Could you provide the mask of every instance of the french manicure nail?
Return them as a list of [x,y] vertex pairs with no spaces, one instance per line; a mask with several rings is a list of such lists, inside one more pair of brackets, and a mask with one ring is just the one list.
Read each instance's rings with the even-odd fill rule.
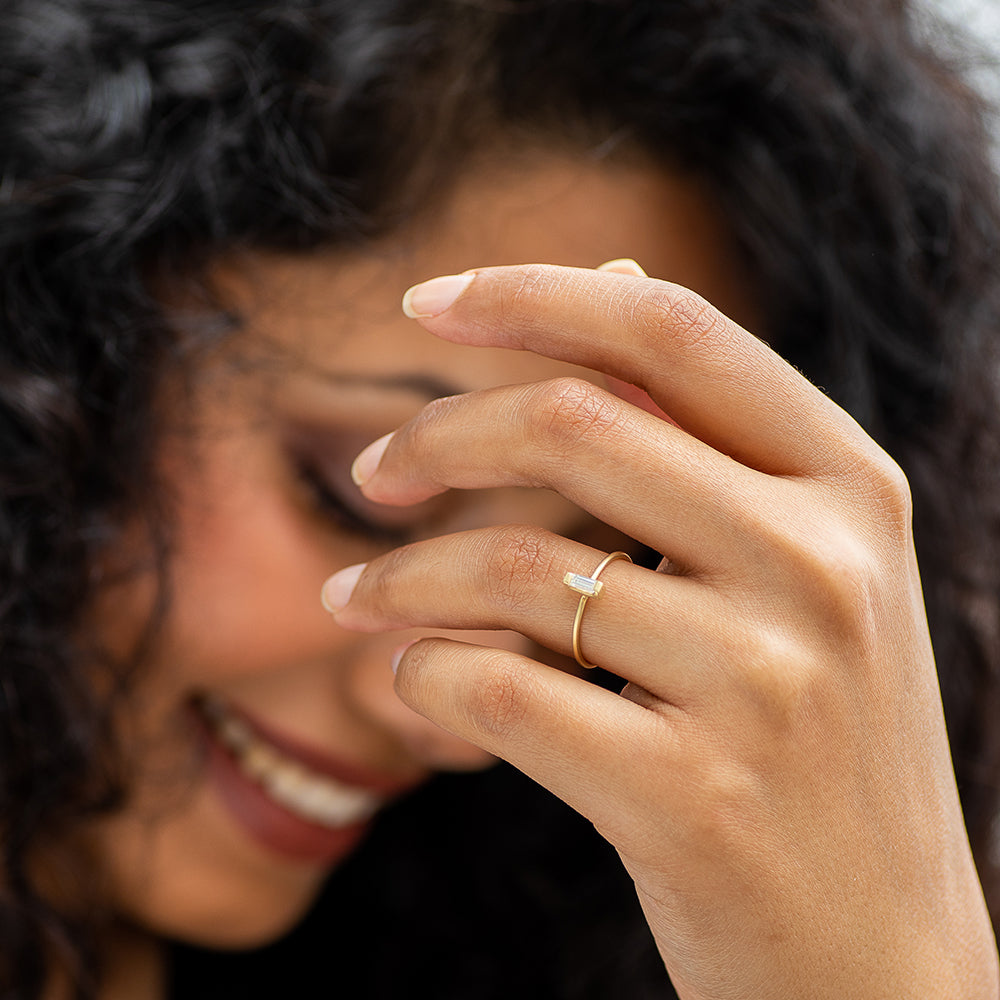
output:
[[328,578],[323,585],[321,592],[321,600],[325,609],[332,614],[341,610],[349,603],[356,584],[367,564],[362,563],[347,567]]
[[648,276],[642,267],[632,258],[618,258],[604,263],[598,266],[597,270],[625,274],[631,274],[638,277],[646,277]]
[[399,665],[404,654],[418,640],[411,640],[396,648],[392,653],[390,663],[393,675],[396,675]]
[[438,277],[413,286],[405,293],[402,302],[403,312],[412,319],[434,317],[448,309],[471,282],[475,275],[471,274],[463,274]]
[[352,464],[350,472],[353,481],[359,487],[369,480],[378,467],[391,438],[395,432],[391,432],[378,439],[361,451]]

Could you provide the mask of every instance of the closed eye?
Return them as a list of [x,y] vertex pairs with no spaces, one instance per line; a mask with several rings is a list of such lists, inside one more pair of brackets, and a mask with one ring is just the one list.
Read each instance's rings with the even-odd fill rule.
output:
[[[384,521],[367,515],[346,499],[335,485],[329,482],[326,472],[305,460],[299,459],[297,473],[308,492],[317,511],[335,527],[350,534],[372,542],[394,547],[408,543],[414,539],[414,529],[412,524]],[[359,501],[364,502],[359,493]],[[399,511],[389,511],[398,515]]]

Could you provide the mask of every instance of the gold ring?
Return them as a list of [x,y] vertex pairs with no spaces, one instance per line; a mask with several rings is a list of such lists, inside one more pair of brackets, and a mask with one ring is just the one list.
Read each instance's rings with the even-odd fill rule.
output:
[[622,551],[615,551],[604,558],[595,569],[590,576],[569,572],[564,575],[563,583],[572,590],[581,595],[573,624],[572,637],[573,655],[583,668],[592,669],[597,665],[586,660],[581,651],[580,642],[580,634],[582,619],[588,600],[598,597],[605,585],[597,579],[602,571],[611,563],[620,559],[632,562],[629,555]]

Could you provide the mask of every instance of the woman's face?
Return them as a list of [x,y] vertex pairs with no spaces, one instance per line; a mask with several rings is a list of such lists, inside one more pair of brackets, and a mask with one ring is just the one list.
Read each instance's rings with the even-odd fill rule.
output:
[[[571,367],[522,353],[463,348],[439,341],[401,314],[402,292],[416,281],[481,265],[541,261],[591,267],[614,257],[633,256],[652,274],[692,286],[740,321],[748,319],[750,298],[720,224],[696,184],[644,167],[603,165],[542,155],[513,169],[471,170],[443,207],[366,254],[251,255],[218,263],[216,289],[247,320],[230,353],[205,360],[193,392],[164,411],[170,433],[159,462],[173,495],[176,530],[169,610],[121,728],[134,776],[127,809],[92,831],[114,907],[128,920],[162,934],[214,946],[251,946],[278,935],[303,913],[324,877],[364,836],[375,810],[440,771],[489,767],[491,758],[411,712],[393,694],[392,653],[415,632],[358,636],[339,630],[319,604],[320,585],[330,573],[412,539],[497,522],[534,522],[564,534],[580,530],[582,514],[551,493],[510,490],[449,495],[413,509],[380,508],[365,502],[350,480],[349,464],[361,447],[400,424],[433,397],[566,374]],[[125,647],[150,609],[151,576],[105,591],[96,613],[98,633],[113,647]],[[469,640],[519,647],[520,637],[485,633]]]

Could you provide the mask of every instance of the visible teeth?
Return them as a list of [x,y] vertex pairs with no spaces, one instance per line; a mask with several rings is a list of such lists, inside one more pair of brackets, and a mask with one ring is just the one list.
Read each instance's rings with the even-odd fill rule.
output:
[[218,730],[228,745],[234,747],[248,747],[253,739],[253,734],[249,726],[241,720],[230,716],[221,719]]
[[302,797],[309,780],[302,769],[294,765],[279,763],[265,770],[261,777],[261,783],[274,797],[282,799]]
[[280,766],[280,759],[278,753],[265,744],[252,740],[242,745],[227,742],[225,731],[217,730],[217,734],[238,759],[246,773],[263,784],[267,775],[276,767]]
[[220,699],[213,697],[201,701],[203,714],[218,738],[227,748],[243,772],[268,793],[276,802],[307,820],[331,828],[337,828],[363,821],[371,816],[383,803],[382,797],[370,791],[343,785],[324,775],[318,775],[265,741],[242,719],[229,713]]

